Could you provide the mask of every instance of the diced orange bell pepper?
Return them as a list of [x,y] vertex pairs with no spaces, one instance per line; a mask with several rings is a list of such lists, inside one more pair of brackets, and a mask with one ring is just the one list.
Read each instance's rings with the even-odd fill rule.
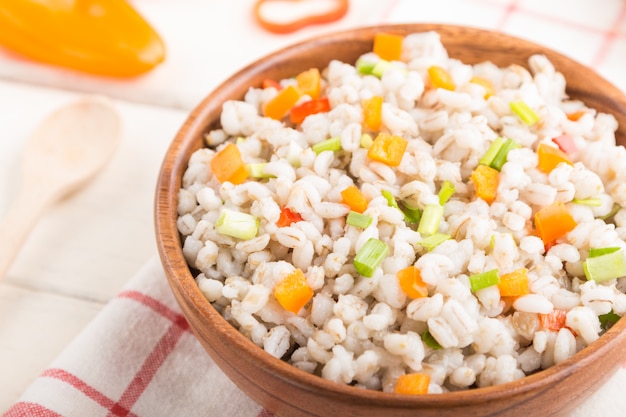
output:
[[210,168],[214,175],[220,183],[229,182],[236,184],[242,183],[248,176],[248,172],[240,154],[238,147],[234,143],[229,143],[213,156],[210,163]]
[[449,90],[456,90],[456,85],[451,75],[443,68],[439,66],[432,66],[428,68],[428,73],[431,83],[434,88],[441,88]]
[[295,269],[274,286],[274,296],[283,308],[296,314],[306,305],[313,296],[314,292],[308,285],[305,277],[301,269]]
[[537,147],[538,165],[538,169],[545,173],[549,173],[561,163],[566,163],[570,165],[573,165],[571,161],[565,152],[556,147],[542,143]]
[[352,185],[341,191],[342,203],[347,205],[352,210],[359,213],[363,213],[367,208],[368,204],[367,200],[361,192],[355,185]]
[[0,1],[0,45],[22,56],[36,61],[92,74],[116,77],[132,77],[148,72],[165,59],[165,46],[160,36],[144,18],[125,0],[91,0],[69,1],[47,0]]
[[278,120],[283,119],[297,102],[301,95],[298,89],[292,85],[289,85],[278,92],[276,96],[266,102],[263,107],[263,112],[265,116]]
[[509,273],[501,275],[499,283],[497,284],[500,291],[500,295],[503,297],[515,297],[524,295],[529,293],[529,287],[528,270],[525,268],[521,268]]
[[481,86],[485,89],[484,99],[488,99],[490,97],[495,94],[495,89],[493,84],[487,79],[481,77],[475,76],[471,78],[470,82]]
[[408,297],[414,299],[428,296],[428,288],[426,283],[422,280],[420,270],[414,266],[410,266],[397,272],[396,275],[401,289]]
[[408,374],[404,374],[399,377],[394,389],[394,393],[405,394],[427,394],[430,381],[430,375],[423,373],[412,373]]
[[583,110],[578,110],[580,111],[571,112],[566,114],[567,119],[568,119],[575,122],[579,120],[584,116],[587,112]]
[[534,219],[535,224],[538,234],[546,245],[550,244],[557,239],[563,236],[572,230],[578,225],[562,202],[557,201],[548,206],[543,208],[536,213]]
[[401,162],[408,144],[407,140],[401,137],[384,132],[380,132],[374,140],[368,151],[367,156],[371,159],[385,164],[391,166],[398,166]]
[[373,48],[373,52],[383,59],[389,61],[400,60],[402,53],[403,36],[389,33],[380,32],[375,34]]
[[485,165],[478,165],[472,173],[471,175],[471,179],[474,184],[477,197],[481,198],[490,205],[495,200],[499,183],[499,172],[495,169]]
[[379,96],[373,96],[372,98],[362,100],[362,104],[364,123],[365,127],[373,131],[377,131],[380,129],[382,122],[382,110],[383,98]]
[[321,76],[319,70],[316,68],[312,68],[308,70],[300,73],[296,77],[296,81],[301,94],[305,94],[310,96],[311,98],[315,99],[319,98],[321,89]]

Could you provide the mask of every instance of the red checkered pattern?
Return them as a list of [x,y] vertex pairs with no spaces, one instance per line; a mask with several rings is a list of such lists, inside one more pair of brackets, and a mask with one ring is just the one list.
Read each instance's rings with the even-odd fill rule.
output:
[[[190,331],[171,294],[160,266],[156,260],[151,260],[129,284],[22,395],[19,401],[5,413],[4,417],[30,416],[35,417],[100,417],[221,416],[254,417],[272,417],[271,413],[261,408],[235,387],[208,357]],[[382,9],[378,2],[377,16],[364,23],[437,22],[469,25],[498,30],[546,45],[596,69],[620,88],[626,90],[626,3],[622,0],[445,0],[438,1],[391,0]],[[622,417],[626,408],[626,370],[621,369],[580,408],[570,417]],[[351,7],[358,9],[357,16],[367,16],[370,1],[352,1]]]
[[259,407],[236,388],[211,361],[195,339],[171,294],[160,266],[156,260],[149,263],[66,350],[38,379],[3,417],[46,417],[69,416],[136,417],[216,415],[229,416],[272,417],[271,413]]

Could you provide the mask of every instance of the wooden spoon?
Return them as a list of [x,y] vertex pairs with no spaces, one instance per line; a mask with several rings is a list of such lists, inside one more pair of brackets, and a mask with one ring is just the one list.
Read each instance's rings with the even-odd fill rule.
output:
[[111,103],[103,97],[95,96],[87,96],[62,108],[49,115],[34,132],[25,147],[22,164],[22,188],[17,198],[0,224],[0,280],[4,276],[27,236],[45,210],[62,198],[82,187],[98,173],[112,157],[121,137],[121,119]]

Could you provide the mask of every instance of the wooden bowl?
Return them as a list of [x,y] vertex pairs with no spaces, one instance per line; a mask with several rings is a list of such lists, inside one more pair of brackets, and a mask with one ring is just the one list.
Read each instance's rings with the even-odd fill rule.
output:
[[187,119],[167,151],[158,182],[155,204],[155,221],[158,249],[171,288],[194,333],[215,362],[240,388],[261,405],[279,416],[347,416],[370,417],[383,415],[432,417],[457,416],[478,416],[563,415],[572,410],[603,383],[622,361],[626,345],[626,320],[620,320],[597,341],[562,363],[514,382],[501,385],[438,395],[408,396],[361,389],[337,384],[309,374],[271,356],[242,335],[217,312],[200,292],[184,259],[176,223],[177,193],[191,154],[203,144],[203,134],[218,125],[222,102],[231,99],[241,99],[250,86],[260,86],[264,78],[281,79],[313,67],[323,68],[334,58],[353,63],[359,55],[371,50],[374,33],[382,31],[404,34],[433,30],[438,32],[451,57],[459,59],[466,63],[476,63],[489,60],[500,66],[515,64],[526,66],[528,57],[533,54],[545,54],[566,78],[570,97],[582,100],[589,106],[614,115],[619,122],[618,142],[626,144],[626,96],[592,70],[544,47],[499,33],[471,28],[430,24],[407,24],[363,28],[319,37],[281,50],[255,62],[234,75],[206,97]]

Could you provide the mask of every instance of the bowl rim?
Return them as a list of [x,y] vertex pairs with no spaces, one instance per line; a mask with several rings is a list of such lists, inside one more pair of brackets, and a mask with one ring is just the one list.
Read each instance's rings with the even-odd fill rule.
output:
[[[182,150],[190,147],[195,132],[207,131],[210,125],[205,123],[211,102],[226,96],[233,91],[229,84],[240,82],[253,73],[259,72],[275,59],[316,43],[336,42],[340,38],[359,33],[373,33],[383,31],[406,31],[421,32],[430,30],[439,31],[458,28],[503,40],[514,41],[525,49],[550,52],[550,60],[556,59],[588,74],[603,84],[602,88],[607,89],[611,100],[626,110],[626,95],[590,68],[565,55],[533,42],[503,33],[475,27],[445,24],[419,23],[404,23],[367,26],[332,32],[302,40],[279,49],[248,64],[218,85],[193,109],[177,133],[167,151],[158,178],[154,202],[154,222],[158,251],[166,276],[178,302],[182,305],[181,297],[193,306],[206,322],[212,322],[211,330],[216,332],[215,337],[226,338],[239,349],[250,353],[250,360],[270,366],[277,377],[287,380],[292,384],[319,391],[330,397],[337,396],[350,396],[364,402],[382,404],[390,409],[409,406],[427,408],[456,405],[461,406],[487,402],[493,399],[527,393],[556,384],[584,368],[591,366],[596,357],[604,355],[626,339],[626,320],[620,320],[596,341],[566,360],[512,382],[486,387],[466,389],[434,395],[410,396],[355,387],[334,382],[306,372],[270,355],[251,341],[230,324],[224,318],[201,293],[184,258],[176,224],[176,216],[174,189],[178,190],[177,173],[186,167],[188,161],[178,157]],[[614,369],[620,362],[615,360]],[[166,241],[164,235],[173,239]]]

